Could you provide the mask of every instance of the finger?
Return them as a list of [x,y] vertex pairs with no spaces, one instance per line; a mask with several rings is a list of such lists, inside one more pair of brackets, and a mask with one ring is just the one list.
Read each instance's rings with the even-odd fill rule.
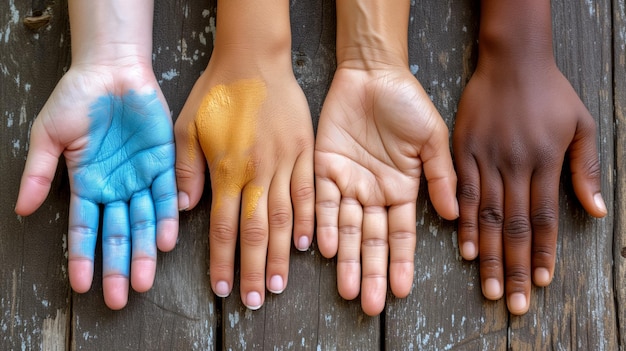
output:
[[[213,194],[211,207],[209,235],[210,267],[210,275],[212,287],[215,294],[220,297],[225,297],[230,294],[233,287],[234,265],[238,228],[240,208],[240,196],[232,197],[222,193],[221,189],[216,187],[212,189]],[[218,182],[211,182],[214,184],[221,184],[221,186],[229,186]]]
[[150,289],[153,283],[156,270],[156,230],[155,207],[153,202],[151,193],[147,190],[136,194],[131,198],[130,207],[130,222],[132,242],[131,285],[133,289],[139,292],[144,292]]
[[75,291],[79,293],[87,292],[90,289],[93,277],[94,263],[94,255],[98,236],[99,214],[99,206],[95,203],[72,194],[70,200],[70,210],[68,236],[68,267],[70,284]]
[[503,231],[504,254],[505,260],[505,283],[508,307],[510,312],[517,315],[526,313],[529,307],[531,283],[531,251],[533,234],[529,216],[530,210],[530,180],[522,177],[515,177],[505,176],[505,197]]
[[572,142],[569,148],[570,161],[570,165],[574,190],[581,203],[587,212],[596,217],[604,217],[607,213],[606,205],[601,194],[601,175],[596,144],[596,129],[594,121],[590,115],[587,115],[582,118],[578,125]]
[[428,187],[431,201],[434,207],[441,216],[446,219],[451,220],[458,218],[459,214],[459,205],[456,198],[456,191],[457,179],[450,153],[449,144],[448,131],[444,124],[441,120],[438,124],[440,127],[434,131],[432,136],[422,150],[420,157],[423,161],[424,173],[428,183]]
[[[240,288],[242,301],[249,309],[254,310],[258,309],[263,305],[265,294],[265,275],[266,259],[268,251],[268,211],[267,204],[268,198],[267,192],[263,187],[252,184],[247,184],[243,190],[242,197],[241,236],[240,235],[241,263],[240,277],[241,281]],[[286,242],[291,243],[290,237]]]
[[387,275],[389,248],[388,241],[387,211],[385,207],[377,206],[368,206],[363,209],[363,220],[361,252],[362,266],[361,303],[364,312],[371,316],[377,315],[384,309],[387,287]]
[[549,285],[553,277],[556,258],[556,251],[558,232],[558,210],[559,182],[561,165],[557,165],[554,169],[549,170],[544,168],[536,170],[531,183],[531,208],[530,215],[532,226],[533,235],[532,246],[532,258],[533,280],[536,285],[541,286],[545,286]]
[[102,251],[103,255],[103,283],[104,299],[107,306],[114,310],[123,308],[126,304],[128,299],[129,279],[129,272],[131,248],[129,213],[128,205],[124,202],[118,201],[106,205],[104,210],[103,223]]
[[407,204],[392,206],[388,209],[388,215],[390,262],[389,272],[390,286],[393,293],[396,297],[402,298],[407,296],[410,292],[412,285],[414,273],[414,258],[416,243],[416,202],[407,203]]
[[290,172],[277,174],[273,180],[269,192],[268,206],[269,210],[269,243],[267,253],[267,263],[266,286],[269,291],[276,294],[281,293],[286,287],[288,278],[293,216],[290,194],[290,180],[291,170]]
[[178,206],[179,210],[189,210],[195,207],[199,201],[204,189],[206,162],[199,143],[193,117],[188,117],[189,113],[184,107],[175,125],[176,157],[175,170],[176,168],[176,179],[178,191]]
[[315,192],[313,162],[313,149],[305,150],[296,161],[291,179],[291,197],[293,202],[294,220],[294,243],[296,248],[302,252],[308,249],[312,241],[315,222]]
[[358,296],[360,288],[361,272],[360,250],[361,246],[362,234],[363,209],[361,205],[356,199],[350,198],[343,198],[340,203],[338,228],[339,236],[337,259],[337,278],[339,295],[348,300],[352,300]]
[[458,239],[460,251],[463,258],[467,260],[473,260],[478,256],[479,238],[479,233],[478,229],[481,187],[480,186],[480,175],[474,157],[469,152],[465,152],[463,144],[455,148],[455,159],[459,178],[458,189],[458,197],[460,213],[458,224]]
[[39,208],[46,198],[51,186],[62,149],[58,144],[53,141],[38,118],[34,123],[31,132],[28,156],[26,162],[24,171],[22,175],[19,193],[15,209],[16,213],[23,216],[29,215]]
[[176,244],[178,235],[179,223],[178,203],[175,173],[171,168],[170,170],[158,176],[154,181],[152,185],[152,193],[156,215],[156,240],[158,248],[163,251],[171,251]]
[[479,219],[478,223],[479,233],[479,250],[480,272],[483,295],[487,298],[493,300],[499,299],[503,296],[504,290],[504,272],[503,239],[502,235],[504,218],[503,209],[504,195],[502,183],[499,172],[492,169],[491,172],[481,171],[481,198],[479,210]]
[[327,258],[333,258],[337,253],[339,236],[338,232],[339,210],[341,198],[341,194],[335,183],[331,179],[320,177],[316,177],[316,191],[315,195],[316,199],[315,209],[317,221],[317,231],[316,231],[318,247],[322,255]]

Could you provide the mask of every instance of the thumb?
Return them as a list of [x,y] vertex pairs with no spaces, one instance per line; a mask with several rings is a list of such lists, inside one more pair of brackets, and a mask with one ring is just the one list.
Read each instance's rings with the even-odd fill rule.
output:
[[196,128],[193,118],[186,118],[184,107],[181,115],[177,120],[175,126],[176,154],[176,177],[178,192],[178,204],[179,210],[189,210],[195,207],[200,200],[204,187],[206,164],[198,139]]
[[31,131],[29,150],[24,171],[22,175],[15,212],[23,217],[31,214],[40,207],[45,200],[49,192],[58,163],[58,159],[64,148],[51,138],[41,121],[41,118],[37,118],[33,124]]
[[457,177],[453,165],[450,152],[447,128],[441,119],[439,124],[428,141],[424,146],[421,155],[431,201],[437,212],[444,218],[450,220],[458,218],[459,214],[459,209],[456,197],[456,191]]
[[586,115],[578,125],[572,142],[569,147],[570,165],[574,190],[577,197],[586,211],[595,217],[604,217],[607,213],[607,209],[601,194],[601,175],[596,143],[596,127],[593,119],[590,115]]

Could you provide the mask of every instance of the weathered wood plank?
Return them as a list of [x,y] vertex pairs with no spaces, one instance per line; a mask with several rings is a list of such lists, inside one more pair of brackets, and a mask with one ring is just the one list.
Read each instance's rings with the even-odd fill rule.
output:
[[[57,180],[52,184],[51,195],[36,213],[26,218],[18,217],[13,210],[16,202],[20,179],[28,148],[29,130],[33,120],[44,103],[68,63],[67,52],[58,48],[67,48],[67,28],[65,9],[61,4],[36,4],[23,1],[5,1],[0,4],[0,118],[0,167],[3,171],[0,189],[0,350],[39,349],[61,350],[66,348],[68,339],[70,311],[70,291],[67,279],[67,264],[64,255],[67,229],[68,201],[68,183],[62,180],[63,168],[59,170]],[[27,28],[23,22],[25,18],[35,17],[33,12],[50,10],[51,16],[38,30]]]
[[620,350],[626,350],[626,7],[623,0],[615,0],[613,4],[613,55],[614,73],[613,77],[615,113],[616,145],[615,155],[616,171],[615,194],[615,220],[613,258],[614,256],[614,284],[617,303],[617,312],[616,316],[619,327],[619,340]]

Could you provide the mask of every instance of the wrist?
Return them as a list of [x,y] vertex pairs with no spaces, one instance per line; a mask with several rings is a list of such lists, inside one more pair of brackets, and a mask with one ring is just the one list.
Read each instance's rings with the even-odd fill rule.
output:
[[84,64],[107,65],[115,66],[132,64],[139,62],[151,65],[152,43],[153,0],[135,0],[131,1],[119,0],[97,1],[93,2],[84,0],[70,0],[69,5],[72,48],[72,64]]
[[404,0],[337,0],[337,37],[336,54],[338,67],[350,67],[362,69],[370,69],[385,68],[391,66],[399,66],[408,67],[408,18],[410,6],[409,2]]
[[218,2],[216,36],[215,45],[213,53],[236,61],[232,63],[239,63],[244,65],[248,62],[253,63],[264,63],[275,64],[286,63],[291,67],[291,32],[289,10],[289,2],[285,0],[260,0],[251,2],[243,0],[225,0]]
[[551,66],[555,64],[552,43],[552,30],[549,0],[506,1],[498,0],[482,0],[481,5],[481,16],[479,36],[479,61],[490,62],[507,69],[521,69]]

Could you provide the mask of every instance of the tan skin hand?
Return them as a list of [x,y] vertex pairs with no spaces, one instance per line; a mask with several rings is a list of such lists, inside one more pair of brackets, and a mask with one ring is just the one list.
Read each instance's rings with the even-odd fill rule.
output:
[[212,190],[210,229],[210,271],[213,290],[219,296],[227,296],[233,287],[236,243],[239,235],[241,254],[241,294],[243,303],[249,308],[256,309],[263,304],[266,289],[279,294],[286,287],[289,268],[289,257],[293,230],[296,247],[305,251],[311,242],[314,216],[313,163],[313,131],[307,102],[291,71],[281,70],[258,72],[253,71],[235,72],[223,56],[216,56],[196,83],[175,125],[177,145],[177,173],[179,188],[186,198],[178,204],[187,202],[187,209],[193,208],[198,202],[203,190],[205,169],[208,164]]
[[407,297],[412,286],[416,237],[416,202],[422,169],[426,175],[433,204],[442,217],[453,219],[458,215],[455,194],[456,178],[450,157],[447,127],[419,83],[406,68],[389,66],[385,69],[375,70],[344,68],[340,66],[336,72],[321,113],[316,142],[315,157],[317,232],[319,249],[325,257],[337,257],[337,279],[340,296],[352,300],[361,293],[362,308],[368,315],[377,315],[384,308],[387,286],[387,270],[392,291],[398,297]]
[[459,181],[459,241],[463,257],[472,260],[480,253],[480,268],[483,294],[490,299],[498,299],[506,294],[509,310],[516,315],[526,313],[529,307],[532,279],[536,285],[545,286],[551,282],[554,271],[558,225],[558,200],[560,175],[565,156],[569,154],[575,191],[585,208],[594,216],[602,216],[607,213],[600,195],[598,158],[596,151],[595,122],[569,83],[554,64],[527,69],[486,60],[475,72],[461,98],[454,133],[454,151]]

